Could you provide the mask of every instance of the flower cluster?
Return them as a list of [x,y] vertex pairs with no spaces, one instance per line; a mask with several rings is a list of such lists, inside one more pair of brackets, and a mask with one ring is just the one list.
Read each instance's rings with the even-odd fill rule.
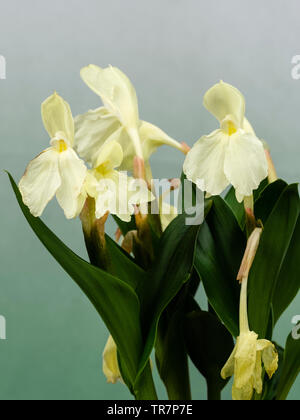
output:
[[[91,64],[81,70],[81,76],[86,85],[100,97],[103,106],[80,115],[74,119],[69,104],[56,92],[42,103],[42,119],[50,138],[50,146],[30,162],[19,184],[19,188],[23,201],[34,217],[40,217],[49,202],[55,195],[68,220],[81,215],[87,247],[92,264],[110,272],[106,252],[104,225],[109,214],[113,215],[123,222],[130,223],[134,214],[136,223],[124,235],[123,249],[129,254],[139,255],[141,269],[149,269],[156,253],[152,250],[155,221],[149,221],[147,209],[150,202],[157,202],[160,235],[178,215],[177,209],[164,201],[172,189],[179,188],[175,181],[170,183],[170,190],[157,198],[153,187],[150,157],[160,146],[167,145],[179,150],[185,155],[182,174],[209,197],[221,194],[230,184],[234,189],[237,203],[245,203],[248,244],[238,278],[241,283],[240,310],[240,333],[231,356],[221,371],[223,380],[234,375],[233,400],[251,400],[254,390],[261,395],[263,386],[262,362],[270,379],[278,367],[278,356],[274,344],[264,339],[258,339],[258,335],[249,328],[247,305],[247,292],[248,276],[259,245],[262,230],[253,213],[253,193],[269,175],[269,182],[276,179],[270,156],[263,143],[257,136],[245,116],[245,98],[236,88],[222,81],[208,90],[204,97],[204,107],[218,119],[220,127],[208,135],[202,136],[191,149],[185,143],[174,140],[159,128],[151,123],[140,120],[136,91],[127,76],[115,67],[101,68]],[[109,382],[114,383],[122,378],[118,360],[118,348],[111,335],[103,353],[103,370]],[[119,230],[117,238],[122,236]]]

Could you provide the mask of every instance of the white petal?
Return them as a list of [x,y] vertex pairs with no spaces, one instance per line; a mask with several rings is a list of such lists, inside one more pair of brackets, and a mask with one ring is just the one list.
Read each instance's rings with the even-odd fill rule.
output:
[[243,127],[242,127],[246,133],[250,133],[254,135],[255,135],[255,132],[252,126],[249,121],[248,121],[246,117],[244,118]]
[[148,188],[148,186],[146,182],[142,179],[137,179],[130,177],[129,176],[127,180],[128,184],[128,188],[129,202],[132,205],[139,205],[146,204],[154,200],[155,198],[154,196]]
[[218,195],[230,184],[224,173],[224,162],[226,150],[228,143],[228,136],[224,134],[222,130],[217,130],[210,135],[202,137],[193,147],[188,154],[184,163],[183,170],[189,180],[195,183],[201,189],[212,195]]
[[231,116],[234,122],[238,128],[242,128],[243,126],[245,110],[245,101],[243,96],[239,90],[229,84],[225,83],[221,81],[221,82],[215,85],[207,91],[204,97],[204,105],[208,111],[212,113],[221,123],[226,117]]
[[81,70],[81,76],[84,81],[94,92],[100,96],[106,108],[121,121],[126,128],[133,127],[137,127],[139,118],[138,115],[138,107],[136,93],[134,88],[130,81],[124,73],[117,68],[111,66],[104,69],[94,65],[91,65]]
[[147,122],[143,121],[139,129],[140,136],[142,143],[144,159],[148,160],[152,154],[156,151],[158,147],[165,145],[173,147],[181,151],[183,150],[182,145],[178,142],[170,137],[158,127],[154,125]]
[[225,172],[226,176],[235,189],[238,201],[241,202],[244,197],[251,196],[254,190],[258,188],[260,184],[268,175],[268,166],[262,142],[255,136],[249,133],[245,133],[240,130],[238,132],[230,137],[225,159]]
[[99,153],[97,161],[96,166],[97,167],[104,165],[106,170],[112,170],[119,167],[121,164],[123,160],[123,152],[122,148],[119,143],[115,141],[111,141],[106,143],[105,143],[100,150]]
[[74,151],[70,148],[66,151],[59,154],[59,167],[62,183],[56,194],[58,202],[64,211],[66,218],[70,219],[76,217],[78,214],[78,207],[81,200],[81,195],[86,175],[87,169],[82,160],[80,160]]
[[116,196],[109,186],[106,187],[108,188],[101,189],[98,194],[96,200],[96,210],[95,214],[97,219],[98,219],[102,218],[105,214],[109,212],[109,213],[114,215],[117,214],[116,207]]
[[81,158],[82,157],[89,165],[93,166],[95,165],[101,148],[108,139],[112,139],[114,133],[117,140],[119,136],[121,124],[117,118],[109,113],[104,107],[102,107],[95,110],[91,110],[86,113],[75,118],[75,149]]
[[74,142],[74,123],[72,113],[69,104],[65,101],[56,93],[55,93],[44,101],[42,105],[42,117],[45,127],[49,134],[51,138],[54,138],[58,132],[64,133],[70,145],[72,146]]
[[50,148],[43,152],[37,157],[29,163],[25,173],[19,184],[19,188],[24,202],[29,208],[32,214],[36,217],[41,216],[47,204],[54,196],[61,184],[61,180],[58,165],[58,152]]

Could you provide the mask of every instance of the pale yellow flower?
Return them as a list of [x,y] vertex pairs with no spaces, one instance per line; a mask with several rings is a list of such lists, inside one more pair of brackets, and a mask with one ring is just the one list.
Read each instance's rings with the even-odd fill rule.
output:
[[99,152],[94,168],[88,171],[84,186],[85,194],[95,199],[96,207],[96,218],[102,218],[107,212],[111,214],[116,215],[123,221],[129,222],[135,211],[135,206],[146,204],[154,199],[153,195],[148,189],[147,183],[143,180],[130,177],[125,173],[117,170],[120,166],[123,160],[123,152],[119,143],[112,141],[103,145]]
[[19,184],[19,188],[24,202],[29,208],[32,214],[37,217],[41,215],[48,203],[55,195],[67,218],[75,218],[80,212],[83,205],[81,194],[82,187],[85,180],[87,169],[83,161],[77,155],[73,149],[74,141],[74,123],[71,111],[69,105],[59,95],[55,93],[46,100],[42,105],[42,116],[44,125],[50,136],[51,140],[51,146],[30,162]]
[[118,363],[117,352],[117,348],[112,336],[109,336],[109,338],[103,352],[103,372],[107,379],[107,382],[110,383],[114,384],[118,381],[122,381],[123,383]]
[[104,106],[76,117],[75,122],[76,131],[75,138],[76,149],[78,153],[85,161],[94,166],[100,150],[104,143],[112,141],[117,141],[122,147],[124,153],[121,170],[133,170],[133,160],[135,156],[147,161],[160,145],[168,145],[178,149],[183,152],[185,147],[173,139],[156,126],[139,119],[138,105],[136,91],[127,76],[116,67],[110,67],[103,69],[95,65],[91,65],[81,70],[81,76],[84,81],[96,94],[100,96]]
[[234,375],[234,381],[232,389],[232,396],[234,400],[251,400],[255,389],[257,394],[261,394],[263,386],[262,375],[262,362],[270,379],[278,368],[278,354],[273,343],[264,339],[258,339],[258,335],[249,329],[248,315],[247,310],[247,291],[248,275],[256,253],[259,243],[262,229],[256,228],[248,240],[248,244],[239,275],[242,282],[240,305],[240,334],[238,338],[234,349],[230,357],[221,372],[222,379],[225,379]]
[[263,144],[256,136],[250,124],[245,117],[245,101],[243,96],[234,86],[221,82],[209,89],[204,98],[204,106],[220,121],[220,129],[216,130],[209,135],[201,137],[187,155],[184,165],[184,172],[189,180],[195,183],[201,190],[205,191],[210,195],[220,195],[231,183],[235,189],[237,199],[240,203],[244,198],[252,195],[254,190],[258,188],[262,180],[268,176],[268,167]]

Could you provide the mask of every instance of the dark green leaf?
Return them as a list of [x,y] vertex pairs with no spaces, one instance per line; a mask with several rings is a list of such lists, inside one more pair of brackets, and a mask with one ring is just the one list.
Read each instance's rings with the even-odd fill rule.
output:
[[[163,311],[179,291],[184,283],[190,278],[193,268],[195,247],[200,225],[190,226],[186,226],[186,215],[182,214],[177,217],[168,227],[162,236],[160,240],[159,252],[151,270],[149,272],[148,280],[143,285],[142,289],[138,290],[141,302],[141,309],[142,329],[145,336],[146,343],[141,361],[140,368],[142,370],[150,355],[155,341],[158,323],[160,317]],[[209,209],[211,204],[207,203],[206,208],[206,213]]]
[[300,284],[300,266],[299,262],[300,252],[300,219],[298,216],[298,219],[289,248],[288,250],[277,281],[273,298],[273,304],[275,323],[277,322],[280,317],[296,296],[299,290]]
[[194,364],[200,372],[206,379],[208,387],[208,399],[220,399],[220,394],[227,382],[221,378],[220,373],[222,369],[234,349],[234,344],[232,336],[216,316],[208,312],[198,310],[190,313],[186,316],[185,329],[185,339],[189,355]]
[[[295,381],[300,371],[300,339],[293,338],[292,332],[288,337],[285,348],[283,366],[277,391],[276,400],[285,400],[287,397],[291,388]],[[300,323],[295,329],[296,335],[299,335],[300,329]]]
[[278,277],[284,260],[286,256],[299,214],[299,198],[297,185],[292,185],[285,188],[270,215],[266,223],[262,234],[260,244],[249,277],[249,300],[248,307],[250,326],[261,338],[265,338],[268,327],[272,301]]
[[245,223],[245,213],[244,204],[237,201],[234,187],[231,187],[227,194],[226,193],[225,200],[226,202],[231,209],[237,220],[242,230],[244,229]]
[[168,394],[170,400],[191,400],[191,393],[189,377],[188,357],[185,345],[184,334],[184,326],[186,299],[186,288],[183,288],[179,295],[174,300],[163,313],[160,319],[155,349],[156,349],[156,358],[159,374],[166,387]]
[[117,224],[123,235],[124,237],[129,231],[136,230],[136,228],[137,230],[134,216],[133,215],[130,222],[125,222],[118,218],[117,216],[113,215],[113,218]]
[[246,246],[246,239],[235,217],[225,201],[218,197],[215,197],[213,206],[206,219],[206,221],[200,231],[195,259],[195,267],[201,278],[210,304],[219,317],[233,335],[238,337],[239,331],[239,303],[240,287],[236,279],[241,263]]
[[287,183],[281,180],[278,180],[268,185],[265,189],[264,189],[255,203],[255,215],[257,219],[262,221],[264,225],[265,224],[272,211],[284,190],[286,189]]
[[130,383],[134,383],[143,346],[142,336],[140,326],[140,310],[138,298],[133,289],[123,281],[93,266],[79,257],[54,235],[52,231],[38,218],[33,217],[30,213],[27,207],[23,204],[21,196],[13,178],[9,175],[12,186],[21,209],[29,224],[37,236],[53,257],[72,278],[87,296],[102,318],[113,337],[115,341],[121,356],[123,369]]
[[[231,187],[225,197],[225,201],[229,206],[234,214],[242,230],[244,230],[245,224],[245,215],[244,202],[240,203],[237,201],[234,187]],[[254,201],[256,201],[264,189],[267,187],[268,183],[268,179],[264,179],[261,183],[258,189],[254,191]]]
[[110,261],[110,266],[113,274],[124,281],[135,290],[138,286],[138,285],[143,283],[146,279],[147,275],[145,271],[136,264],[129,254],[125,251],[114,241],[110,237],[106,235],[107,250],[108,250]]

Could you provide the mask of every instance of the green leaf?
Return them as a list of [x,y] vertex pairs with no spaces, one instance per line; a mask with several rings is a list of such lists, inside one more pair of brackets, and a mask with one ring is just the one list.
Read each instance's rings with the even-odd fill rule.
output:
[[156,351],[156,357],[157,365],[160,376],[166,387],[168,394],[170,400],[191,400],[191,393],[189,376],[188,357],[185,344],[184,335],[184,327],[186,299],[186,293],[187,289],[184,287],[177,297],[171,303],[163,313],[159,323],[156,343],[155,347]]
[[[156,337],[158,322],[163,311],[179,291],[184,283],[188,281],[191,275],[193,268],[195,247],[200,225],[190,226],[186,226],[186,214],[181,214],[171,223],[163,234],[160,240],[159,250],[157,253],[157,257],[148,273],[148,279],[138,291],[141,302],[141,310],[142,330],[144,334],[146,343],[140,365],[142,371],[151,353]],[[210,207],[210,203],[206,203],[206,214]]]
[[112,216],[123,235],[124,237],[130,231],[135,230],[137,229],[134,216],[133,215],[130,222],[125,222],[118,218],[118,217],[114,215]]
[[[292,332],[288,337],[285,348],[283,366],[277,391],[276,400],[285,400],[287,397],[291,388],[295,381],[300,371],[300,339],[294,339]],[[300,331],[300,324],[298,324],[297,330]]]
[[244,205],[243,203],[239,203],[236,198],[235,191],[234,187],[231,187],[227,194],[226,193],[225,200],[226,202],[231,209],[237,220],[242,230],[244,229],[245,223],[245,212]]
[[233,350],[234,346],[233,338],[224,325],[220,322],[216,316],[208,312],[199,310],[191,311],[186,317],[185,328],[185,339],[189,355],[194,364],[200,372],[206,378],[208,389],[208,400],[220,399],[220,395],[222,390],[228,381],[223,380],[220,375],[221,370],[227,361]]
[[55,259],[83,291],[99,313],[113,337],[115,341],[122,359],[122,366],[128,380],[132,384],[134,383],[143,346],[143,341],[140,326],[140,309],[138,297],[132,288],[123,281],[86,262],[69,249],[40,219],[32,216],[27,208],[23,203],[19,190],[10,174],[9,177],[20,207],[24,215],[34,232],[46,248]]
[[259,399],[268,401],[275,400],[279,383],[280,378],[282,371],[283,365],[284,349],[280,346],[278,344],[274,343],[279,356],[278,368],[276,372],[274,374],[270,380],[268,376],[265,372],[264,384],[263,395],[257,396]]
[[282,180],[277,180],[266,187],[261,193],[255,203],[255,215],[258,220],[261,220],[265,224],[272,211],[275,206],[281,195],[288,185]]
[[269,322],[272,301],[278,277],[283,263],[286,256],[299,214],[299,198],[297,185],[292,185],[285,188],[270,215],[265,225],[261,238],[260,243],[249,277],[249,297],[248,308],[250,327],[262,338],[266,338]]
[[277,322],[280,317],[296,296],[300,287],[300,267],[299,263],[300,249],[300,219],[298,216],[296,227],[293,234],[292,239],[277,280],[273,300],[273,304],[275,323]]
[[[240,203],[237,201],[234,187],[231,187],[225,197],[225,201],[229,206],[234,214],[242,230],[244,230],[245,224],[245,215],[244,202]],[[254,191],[253,196],[255,202],[257,200],[262,192],[268,185],[268,179],[264,179],[261,183],[258,189]]]
[[144,281],[146,281],[147,276],[146,272],[135,263],[133,258],[114,241],[106,234],[106,242],[110,260],[111,263],[110,266],[112,270],[111,274],[112,274],[121,279],[125,282],[131,287],[136,290],[138,286],[143,284]]
[[246,246],[246,239],[234,215],[227,204],[219,197],[215,197],[213,201],[213,205],[199,234],[195,259],[195,267],[202,280],[210,304],[218,316],[233,335],[238,337],[239,331],[239,303],[240,287],[238,281],[236,280]]

